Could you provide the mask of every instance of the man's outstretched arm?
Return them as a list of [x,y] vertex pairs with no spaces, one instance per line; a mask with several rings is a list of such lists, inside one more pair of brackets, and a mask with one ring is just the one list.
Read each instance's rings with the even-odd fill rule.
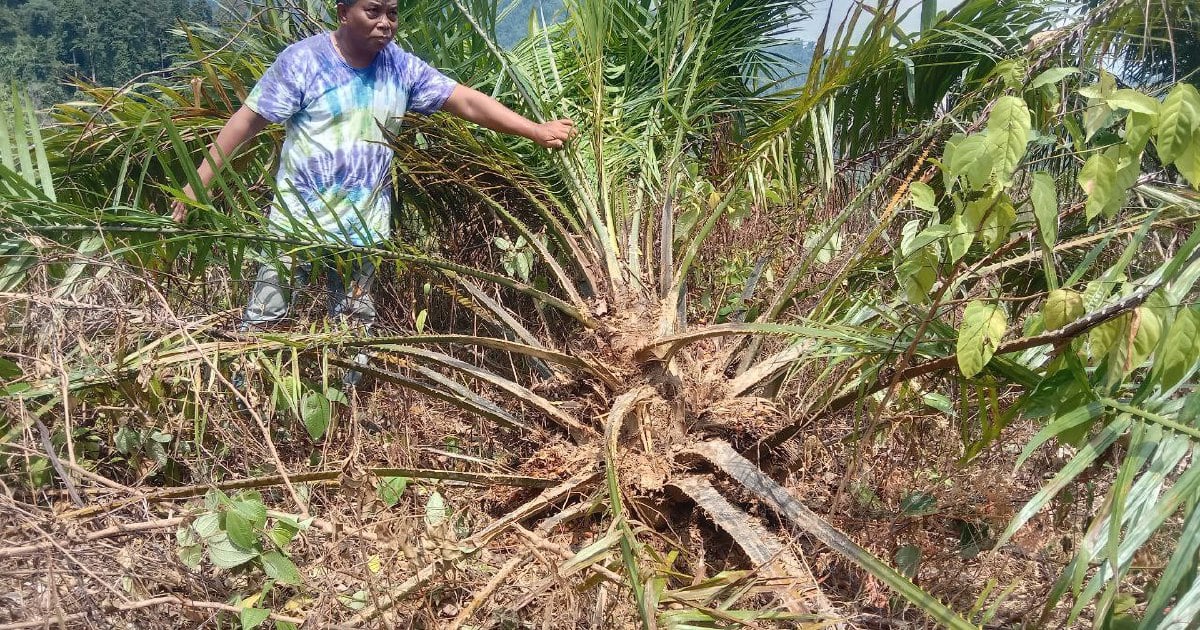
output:
[[440,109],[444,111],[494,131],[525,137],[547,148],[561,148],[565,142],[575,134],[574,122],[566,119],[537,123],[531,121],[511,110],[493,98],[474,89],[458,84]]
[[[269,121],[244,105],[231,116],[209,149],[207,158],[202,160],[197,170],[199,178],[204,187],[208,186],[217,171],[223,166],[226,157],[231,156],[243,143],[263,130]],[[177,200],[171,205],[173,220],[181,222],[187,217],[187,206],[181,201]],[[194,200],[196,196],[189,183],[183,190],[184,194]]]

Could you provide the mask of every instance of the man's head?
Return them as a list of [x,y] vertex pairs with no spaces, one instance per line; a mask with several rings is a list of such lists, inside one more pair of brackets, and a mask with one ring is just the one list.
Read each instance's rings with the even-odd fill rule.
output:
[[337,14],[340,30],[345,34],[348,41],[369,51],[376,52],[383,49],[395,37],[397,16],[397,0],[337,0]]

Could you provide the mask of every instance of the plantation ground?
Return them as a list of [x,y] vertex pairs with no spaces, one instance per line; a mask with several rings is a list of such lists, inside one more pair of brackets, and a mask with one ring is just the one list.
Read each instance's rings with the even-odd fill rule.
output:
[[[580,1],[511,50],[494,44],[497,3],[480,0],[414,0],[398,4],[404,46],[535,118],[571,117],[582,132],[560,152],[478,129],[447,115],[410,116],[394,138],[395,239],[340,251],[319,234],[281,234],[262,225],[284,129],[271,126],[205,186],[196,180],[196,160],[282,47],[333,25],[289,1],[265,0],[264,9],[231,31],[184,27],[188,53],[175,69],[128,90],[80,85],[78,100],[39,112],[19,93],[0,105],[0,543],[0,627],[410,627],[506,628],[925,627],[1187,627],[1199,616],[1200,387],[1200,194],[1200,92],[1194,87],[1197,1],[1109,0],[1082,11],[1036,0],[968,0],[941,14],[924,2],[919,30],[903,33],[896,5],[858,3],[846,27],[822,39],[802,87],[766,94],[750,88],[804,0]],[[367,255],[377,262],[380,322],[370,335],[324,320],[317,295],[288,329],[235,333],[255,263],[302,252],[335,266]],[[350,402],[336,385],[355,353],[370,352],[369,384]],[[199,194],[182,224],[163,214],[188,186]]]
[[[476,555],[459,557],[459,542],[540,494],[536,489],[412,479],[395,505],[386,505],[368,468],[385,466],[475,472],[504,472],[557,480],[598,455],[546,434],[540,444],[481,424],[448,407],[387,384],[375,384],[338,412],[335,434],[313,448],[299,423],[276,420],[273,436],[288,471],[341,469],[338,482],[297,485],[317,520],[287,548],[304,577],[301,586],[276,586],[262,603],[284,617],[312,619],[319,625],[348,622],[360,609],[398,591],[411,596],[372,624],[391,627],[445,627],[464,620],[467,627],[634,627],[637,623],[629,593],[620,587],[580,594],[576,588],[597,575],[565,560],[605,535],[600,519],[579,511],[575,520],[548,527],[538,516],[521,521],[528,533],[502,532]],[[1035,616],[1083,524],[1088,496],[1055,504],[1001,550],[988,549],[1013,512],[1041,486],[1043,474],[1062,465],[1048,446],[1012,476],[1016,450],[1034,431],[1023,423],[1006,429],[1011,435],[964,467],[957,461],[963,450],[951,418],[934,409],[918,414],[880,414],[877,438],[851,445],[854,417],[807,427],[775,474],[794,495],[876,554],[916,573],[916,582],[960,611],[992,611],[989,627],[1018,627]],[[77,509],[62,491],[4,496],[4,548],[0,550],[1,628],[32,627],[61,618],[71,627],[214,627],[233,618],[240,599],[258,591],[265,577],[259,569],[238,573],[190,569],[179,561],[176,534],[180,515],[203,508],[203,499],[147,500],[163,490],[152,478],[101,482],[90,475],[76,485],[92,515],[63,517]],[[649,543],[662,553],[691,548],[675,564],[683,573],[709,577],[752,568],[738,546],[700,511],[666,491],[639,496],[638,518],[657,531]],[[931,622],[907,609],[882,586],[811,539],[797,534],[789,542],[806,561],[839,615],[852,627],[927,627]],[[211,479],[214,483],[277,472],[243,439],[221,459]],[[230,437],[258,432],[244,416],[229,415],[213,433]],[[555,503],[550,513],[568,505],[585,506],[601,489],[594,481]],[[268,508],[289,505],[288,493],[278,484],[260,488]],[[743,506],[770,526],[779,526],[778,517],[743,493]],[[743,595],[744,605],[779,603],[767,585]],[[435,491],[445,500],[450,517],[430,520],[430,498]],[[127,534],[114,531],[148,524],[155,529]],[[919,549],[919,565],[903,555]],[[38,551],[12,554],[33,545]]]

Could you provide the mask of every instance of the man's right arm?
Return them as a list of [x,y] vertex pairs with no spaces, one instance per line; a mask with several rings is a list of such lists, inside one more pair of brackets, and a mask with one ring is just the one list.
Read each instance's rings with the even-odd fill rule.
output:
[[[262,131],[270,121],[243,105],[226,123],[209,149],[206,159],[202,160],[197,170],[200,182],[206,188],[218,170],[223,166],[226,157],[231,156],[242,144]],[[172,205],[172,217],[177,222],[183,222],[187,215],[187,205],[177,199]],[[196,199],[195,193],[189,184],[182,191],[190,199]]]

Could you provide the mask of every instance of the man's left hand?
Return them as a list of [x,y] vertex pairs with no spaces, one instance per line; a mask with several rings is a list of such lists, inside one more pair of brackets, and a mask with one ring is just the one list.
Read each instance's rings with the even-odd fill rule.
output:
[[578,134],[578,130],[576,129],[572,120],[568,119],[561,119],[538,124],[532,139],[540,145],[546,148],[558,149],[563,147],[565,143]]

